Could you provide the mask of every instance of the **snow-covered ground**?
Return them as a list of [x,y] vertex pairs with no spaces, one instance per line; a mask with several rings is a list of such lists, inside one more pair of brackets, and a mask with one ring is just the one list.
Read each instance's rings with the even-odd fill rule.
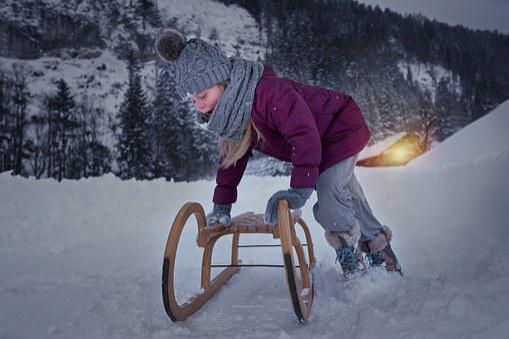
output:
[[[303,210],[303,217],[312,228],[318,262],[315,274],[316,297],[309,323],[305,326],[298,324],[292,310],[282,271],[268,268],[244,269],[196,314],[183,323],[172,323],[163,310],[160,285],[162,258],[169,228],[180,206],[188,201],[199,201],[208,211],[214,186],[212,181],[184,183],[121,181],[110,174],[101,178],[73,181],[34,180],[0,174],[0,338],[218,338],[233,337],[256,338],[505,338],[509,332],[509,198],[509,142],[491,133],[506,125],[509,108],[507,103],[436,147],[426,159],[398,168],[357,168],[357,174],[372,207],[381,220],[392,227],[395,235],[393,245],[403,267],[405,278],[376,269],[361,278],[343,283],[334,262],[334,253],[324,241],[320,227],[313,220],[311,209],[316,197],[312,197]],[[246,176],[239,187],[239,200],[234,206],[233,215],[249,210],[263,211],[266,201],[273,192],[287,187],[289,179]],[[198,288],[199,253],[194,240],[193,227],[188,227],[178,253],[178,296],[188,295]],[[245,262],[279,263],[282,257],[277,249],[243,249],[240,254]],[[469,149],[471,140],[498,140],[490,144],[491,154],[473,148],[452,163],[448,162],[461,147]],[[225,263],[229,243],[221,242],[213,261]],[[245,236],[244,243],[274,242],[270,236]]]

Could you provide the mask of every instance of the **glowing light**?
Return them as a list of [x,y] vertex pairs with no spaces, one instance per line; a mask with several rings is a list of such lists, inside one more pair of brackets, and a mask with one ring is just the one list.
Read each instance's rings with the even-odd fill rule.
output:
[[404,162],[408,160],[410,153],[407,147],[403,146],[399,146],[391,150],[391,157],[396,161],[400,162]]

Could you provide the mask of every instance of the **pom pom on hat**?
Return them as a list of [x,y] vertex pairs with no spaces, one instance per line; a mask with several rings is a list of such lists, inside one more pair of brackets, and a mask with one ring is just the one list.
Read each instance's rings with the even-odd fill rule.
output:
[[161,59],[167,62],[173,62],[177,59],[181,52],[187,44],[186,39],[182,34],[177,31],[169,28],[165,28],[160,30],[156,39],[155,44],[156,50]]

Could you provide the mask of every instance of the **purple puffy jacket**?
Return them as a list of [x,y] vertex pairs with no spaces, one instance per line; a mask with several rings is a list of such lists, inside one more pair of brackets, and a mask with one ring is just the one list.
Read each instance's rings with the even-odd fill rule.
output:
[[265,66],[263,74],[256,87],[251,116],[254,124],[262,135],[262,140],[253,142],[250,149],[235,165],[225,169],[218,168],[216,179],[217,185],[214,192],[213,202],[219,204],[230,204],[237,200],[237,187],[242,177],[253,148],[263,153],[284,161],[293,162],[290,186],[296,188],[313,188],[320,173],[337,163],[360,152],[368,142],[371,135],[359,108],[352,98],[345,94],[319,87],[301,84],[292,80],[277,77],[270,67]]

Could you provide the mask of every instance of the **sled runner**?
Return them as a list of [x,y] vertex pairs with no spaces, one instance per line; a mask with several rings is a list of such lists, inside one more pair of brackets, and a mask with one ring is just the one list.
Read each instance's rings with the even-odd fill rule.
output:
[[[241,267],[283,267],[286,280],[293,308],[298,319],[301,323],[305,323],[309,318],[314,295],[313,279],[312,272],[315,262],[312,239],[308,228],[298,213],[290,213],[287,202],[283,200],[278,203],[278,223],[274,226],[264,224],[263,215],[250,212],[242,214],[233,218],[231,227],[226,228],[222,225],[206,226],[206,218],[203,208],[199,203],[191,202],[184,204],[178,213],[170,230],[165,250],[162,277],[162,292],[164,305],[166,312],[172,321],[181,321],[193,314],[211,298],[232,276],[240,271]],[[176,301],[175,290],[175,263],[178,244],[183,230],[191,214],[195,216],[198,226],[197,245],[204,249],[201,270],[201,289],[199,293],[185,302],[180,304]],[[272,234],[274,239],[280,239],[283,261],[283,265],[243,265],[238,256],[240,233],[261,233]],[[217,240],[224,235],[232,235],[231,264],[227,265],[215,265],[211,263],[214,246]],[[303,229],[306,243],[302,244],[296,233],[295,228],[297,224]],[[223,271],[211,280],[211,267],[226,267]],[[303,248],[307,246],[307,258]],[[263,247],[275,245],[260,245]]]

